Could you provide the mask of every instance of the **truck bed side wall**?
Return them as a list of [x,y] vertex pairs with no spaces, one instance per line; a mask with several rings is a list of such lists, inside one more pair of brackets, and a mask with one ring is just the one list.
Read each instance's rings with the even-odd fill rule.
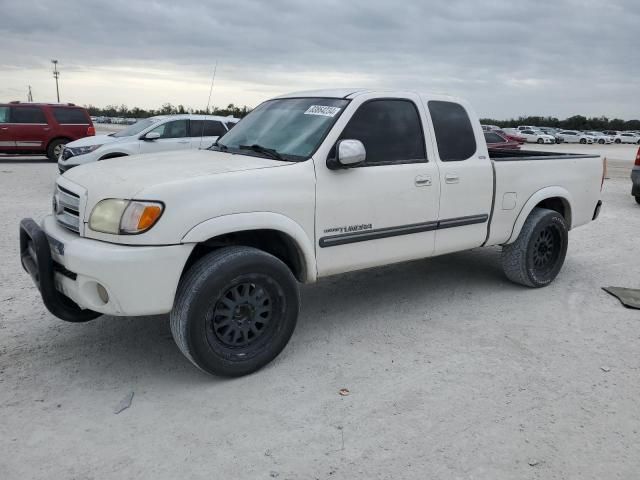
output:
[[600,197],[600,189],[602,170],[602,162],[600,158],[577,158],[575,159],[503,161],[494,162],[496,174],[496,196],[490,234],[487,245],[510,243],[515,241],[526,218],[539,201],[552,196],[561,196],[571,209],[571,229],[591,221],[596,204]]

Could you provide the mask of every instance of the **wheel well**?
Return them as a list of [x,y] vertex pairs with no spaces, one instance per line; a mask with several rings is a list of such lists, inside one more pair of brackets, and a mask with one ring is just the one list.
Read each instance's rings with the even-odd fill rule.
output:
[[106,154],[98,160],[103,160],[108,159],[121,157],[126,156],[128,156],[128,154],[116,152],[112,153],[110,153]]
[[559,213],[563,216],[566,221],[570,230],[572,224],[571,211],[570,206],[567,200],[561,197],[554,197],[543,200],[536,205],[537,208],[544,208],[555,211]]
[[63,140],[68,142],[72,140],[71,139],[67,137],[62,136],[56,137],[55,137],[48,141],[46,148],[48,151],[49,146],[55,141],[59,140]]
[[214,237],[197,244],[187,261],[183,270],[183,274],[198,260],[209,253],[217,249],[230,246],[244,246],[253,247],[266,252],[276,257],[288,266],[298,281],[304,282],[307,274],[304,256],[293,239],[285,233],[275,230],[262,229],[229,233]]

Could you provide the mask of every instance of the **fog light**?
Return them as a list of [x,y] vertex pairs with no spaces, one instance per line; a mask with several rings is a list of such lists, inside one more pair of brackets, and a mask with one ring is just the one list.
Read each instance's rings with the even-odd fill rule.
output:
[[107,304],[109,300],[109,296],[107,291],[101,284],[97,284],[96,288],[99,298],[102,300],[104,304]]

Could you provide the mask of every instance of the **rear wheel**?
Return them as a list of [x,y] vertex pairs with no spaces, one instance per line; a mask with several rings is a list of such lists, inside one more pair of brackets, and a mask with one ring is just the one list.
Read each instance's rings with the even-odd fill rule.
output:
[[57,162],[61,154],[64,147],[69,140],[65,139],[56,139],[49,143],[46,154],[49,160],[53,162]]
[[640,196],[635,196],[635,199],[638,204],[640,204]]
[[515,242],[504,246],[502,250],[502,263],[505,274],[512,281],[526,286],[539,288],[547,285],[553,281],[563,265],[566,254],[568,242],[568,228],[564,217],[556,211],[540,208],[535,208],[526,220],[518,237]]
[[254,372],[271,361],[283,350],[290,338],[296,325],[299,308],[299,294],[297,282],[289,268],[276,257],[254,248],[246,247],[228,247],[213,252],[202,258],[192,266],[181,281],[170,318],[172,334],[182,353],[199,368],[208,373],[225,376],[240,376]]

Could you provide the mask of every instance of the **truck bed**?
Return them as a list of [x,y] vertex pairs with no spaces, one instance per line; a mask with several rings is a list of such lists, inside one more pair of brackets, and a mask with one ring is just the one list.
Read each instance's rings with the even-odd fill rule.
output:
[[584,154],[561,153],[557,152],[549,152],[525,150],[516,150],[494,149],[488,148],[490,159],[497,162],[512,161],[539,160],[563,160],[586,158],[598,158],[598,155]]

